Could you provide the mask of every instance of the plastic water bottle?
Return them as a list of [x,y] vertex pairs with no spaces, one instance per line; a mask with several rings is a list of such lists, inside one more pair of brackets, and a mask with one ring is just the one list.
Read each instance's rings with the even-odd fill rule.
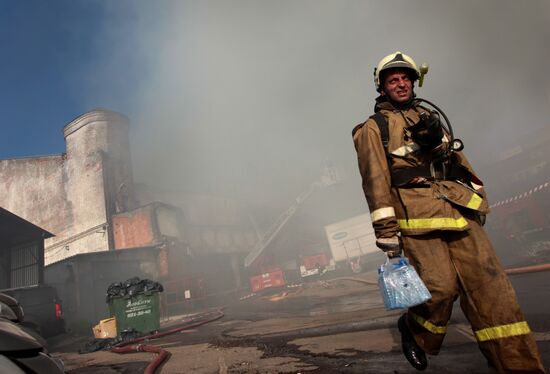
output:
[[378,271],[379,275],[379,286],[381,291],[385,306],[388,310],[406,308],[421,304],[431,298],[431,295],[417,273],[413,266],[409,264],[408,259],[400,257],[396,262],[388,259],[385,264],[381,265]]

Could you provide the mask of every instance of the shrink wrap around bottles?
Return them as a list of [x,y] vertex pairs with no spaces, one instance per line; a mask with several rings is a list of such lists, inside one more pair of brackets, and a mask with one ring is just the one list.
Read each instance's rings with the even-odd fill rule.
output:
[[385,264],[381,265],[378,270],[379,275],[378,282],[386,309],[390,310],[407,308],[424,303],[432,297],[430,293],[412,265],[409,264],[407,258],[401,257],[393,259],[388,259]]

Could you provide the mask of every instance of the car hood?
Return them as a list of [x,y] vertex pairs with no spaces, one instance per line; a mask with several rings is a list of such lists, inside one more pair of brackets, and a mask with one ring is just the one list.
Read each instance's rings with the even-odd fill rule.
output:
[[17,324],[4,319],[0,319],[0,352],[11,352],[25,350],[34,350],[43,348],[41,343]]

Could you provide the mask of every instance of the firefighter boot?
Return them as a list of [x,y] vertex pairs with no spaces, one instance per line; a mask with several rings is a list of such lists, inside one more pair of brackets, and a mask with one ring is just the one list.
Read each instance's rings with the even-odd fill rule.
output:
[[402,351],[405,357],[414,368],[420,371],[426,370],[428,364],[427,359],[425,353],[421,348],[416,342],[406,323],[406,314],[403,314],[398,321],[398,328],[401,334]]

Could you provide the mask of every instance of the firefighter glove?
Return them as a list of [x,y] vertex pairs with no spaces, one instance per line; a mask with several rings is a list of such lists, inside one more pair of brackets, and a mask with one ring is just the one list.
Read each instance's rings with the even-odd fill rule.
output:
[[397,235],[390,238],[378,238],[376,241],[376,245],[385,252],[389,259],[390,258],[399,257],[402,252],[402,248],[400,239]]

